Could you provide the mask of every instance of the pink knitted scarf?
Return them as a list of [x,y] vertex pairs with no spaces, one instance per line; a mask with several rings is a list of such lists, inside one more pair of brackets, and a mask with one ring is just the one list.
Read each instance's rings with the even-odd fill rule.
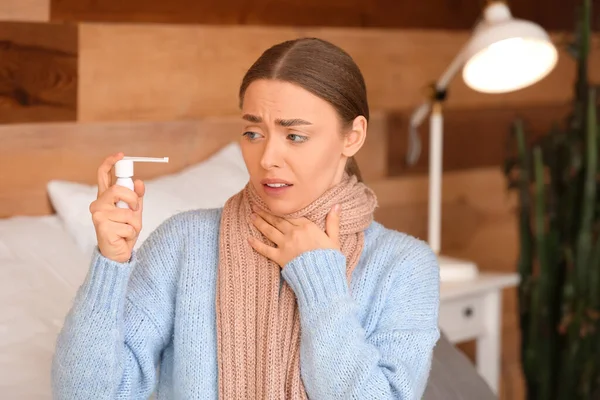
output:
[[[253,205],[268,212],[267,207],[250,183],[243,190],[228,200],[224,207],[221,220],[219,258],[216,299],[218,352],[219,399],[238,400],[264,399],[268,400],[307,399],[300,373],[300,320],[294,292],[284,280],[280,291],[280,266],[256,252],[247,242],[248,236],[253,236],[273,246],[253,225],[250,218]],[[297,212],[283,217],[296,218],[305,217],[324,229],[326,216],[335,204],[341,204],[340,227],[340,249],[347,259],[347,282],[357,264],[364,244],[364,231],[371,223],[376,205],[376,197],[369,188],[352,177],[345,176],[341,183],[325,192],[321,197],[307,207]]]

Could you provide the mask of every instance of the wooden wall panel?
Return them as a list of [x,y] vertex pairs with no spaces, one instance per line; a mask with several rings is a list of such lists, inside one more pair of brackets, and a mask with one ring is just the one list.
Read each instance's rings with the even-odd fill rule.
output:
[[[532,140],[546,134],[555,123],[564,126],[566,116],[571,110],[571,104],[552,104],[548,105],[491,107],[477,110],[469,109],[449,109],[444,111],[443,166],[444,171],[450,171],[481,167],[502,166],[507,154],[507,144],[514,121],[518,118],[523,118],[526,129]],[[408,147],[410,113],[393,113],[388,116],[388,132],[389,144],[388,148],[389,174],[395,176],[410,173],[427,173],[429,164],[429,120],[424,121],[418,131],[422,146],[421,156],[415,165],[411,166],[406,165],[405,159]]]
[[[285,1],[253,0],[232,0],[225,2],[214,0],[196,1],[192,0],[104,0],[52,0],[52,20],[111,22],[139,22],[270,25],[370,27],[440,29],[471,29],[485,4],[485,0],[430,0],[421,3],[417,2],[390,0],[371,1],[367,0],[291,0]],[[509,2],[513,13],[520,18],[533,20],[550,30],[570,30],[574,25],[574,10],[579,1],[546,0],[542,8],[537,0],[521,0]]]
[[0,26],[0,123],[52,121],[67,121],[76,119],[78,75],[78,30],[76,25],[49,24],[2,22]]
[[[236,94],[243,74],[261,52],[273,44],[294,37],[315,35],[332,41],[348,51],[360,66],[367,82],[371,110],[397,112],[406,119],[415,107],[423,101],[425,86],[437,77],[454,56],[468,35],[463,32],[340,29],[326,28],[321,29],[151,25],[113,25],[97,24],[67,25],[0,22],[0,122],[64,121],[76,118],[81,121],[158,120],[234,115],[238,114]],[[543,117],[542,106],[557,107],[570,101],[574,71],[573,61],[562,52],[559,66],[548,78],[530,88],[504,95],[487,95],[468,90],[459,77],[453,81],[446,106],[450,123],[471,120],[470,110],[490,109],[490,115],[503,121],[510,119],[516,109],[526,107]],[[594,50],[590,66],[590,74],[593,81],[600,82],[600,52]],[[480,116],[478,124],[481,128],[489,119]],[[595,49],[599,48],[600,38],[594,38]]]
[[[442,196],[442,252],[450,256],[465,257],[483,266],[488,270],[500,271],[513,270],[517,254],[516,232],[517,228],[513,213],[516,206],[516,194],[506,192],[506,182],[500,168],[479,168],[462,171],[447,172],[443,175]],[[376,216],[384,220],[391,228],[406,232],[425,240],[427,227],[428,179],[427,175],[413,175],[369,182],[379,197],[380,206],[376,212]]]
[[[337,44],[349,52],[360,66],[367,83],[370,105],[373,110],[411,110],[422,102],[426,86],[439,76],[455,56],[468,37],[466,32],[363,29],[244,27],[81,24],[80,29],[80,61],[79,119],[85,121],[130,119],[139,120],[184,118],[214,115],[230,115],[238,113],[236,94],[243,75],[257,57],[268,47],[283,40],[301,36],[318,36]],[[499,95],[482,94],[467,88],[459,77],[452,82],[447,108],[479,109],[567,103],[570,99],[575,66],[566,53],[562,51],[559,65],[551,75],[536,85],[516,92]],[[600,82],[600,52],[596,51],[592,55],[590,74],[593,81]]]
[[14,169],[28,173],[0,175],[0,218],[15,215],[44,215],[53,213],[46,191],[46,185],[52,178],[90,184],[96,183],[96,172],[103,159],[121,150],[127,154],[162,157],[170,156],[169,163],[144,166],[135,172],[140,179],[148,179],[174,172],[206,158],[237,136],[234,121],[209,121],[190,121],[133,123],[129,122],[84,124],[76,123],[47,123],[0,125],[0,170]]
[[383,179],[389,176],[388,165],[388,151],[390,128],[388,116],[380,112],[372,112],[370,118],[367,137],[360,151],[357,153],[355,158],[361,172],[363,179],[376,180]]
[[236,95],[243,74],[262,50],[274,43],[291,37],[291,30],[272,30],[258,28],[233,28],[157,26],[141,25],[97,25],[83,24],[80,28],[80,70],[79,121],[117,120],[157,120],[238,114]]
[[0,3],[0,21],[40,21],[45,22],[50,20],[50,0],[2,0]]

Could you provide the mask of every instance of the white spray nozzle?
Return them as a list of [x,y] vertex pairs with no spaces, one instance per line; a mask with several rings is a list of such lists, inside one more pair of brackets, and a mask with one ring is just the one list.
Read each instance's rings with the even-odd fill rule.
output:
[[134,168],[133,166],[134,162],[148,162],[169,163],[169,157],[158,158],[146,157],[131,157],[127,156],[122,159],[116,162],[115,167],[115,174],[117,178],[125,178],[132,177],[134,173]]
[[150,157],[136,157],[126,156],[121,160],[125,160],[137,162],[161,162],[168,163],[169,159],[169,157],[156,158]]

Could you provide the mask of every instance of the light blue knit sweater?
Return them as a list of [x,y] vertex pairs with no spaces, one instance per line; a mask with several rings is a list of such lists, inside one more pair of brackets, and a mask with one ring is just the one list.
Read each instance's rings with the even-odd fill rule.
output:
[[[127,264],[109,261],[96,250],[88,275],[77,293],[58,340],[52,367],[53,394],[55,400],[106,399],[147,399],[156,388],[159,399],[217,399],[218,395],[215,298],[221,209],[183,212],[167,220],[148,238]],[[420,399],[428,378],[433,348],[438,338],[439,272],[436,257],[424,242],[373,222],[365,233],[365,246],[349,287],[346,282],[344,256],[336,250],[315,250],[302,254],[285,266],[281,275],[296,293],[301,319],[301,376],[310,399]]]

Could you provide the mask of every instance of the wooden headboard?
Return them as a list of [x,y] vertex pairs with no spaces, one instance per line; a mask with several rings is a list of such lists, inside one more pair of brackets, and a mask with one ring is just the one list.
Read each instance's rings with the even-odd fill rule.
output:
[[[146,164],[136,168],[136,178],[147,179],[175,172],[209,157],[225,145],[240,138],[241,118],[232,116],[206,119],[156,122],[51,123],[0,125],[0,218],[18,215],[46,215],[54,212],[47,195],[46,186],[51,179],[58,179],[91,184],[95,184],[97,168],[106,156],[121,151],[128,155],[170,157],[169,164]],[[385,176],[387,148],[387,124],[383,115],[375,113],[369,124],[367,141],[357,158],[365,177],[373,179]]]
[[208,157],[226,144],[236,139],[239,133],[238,120],[231,118],[196,121],[97,123],[71,123],[6,125],[0,127],[0,172],[0,218],[15,215],[40,215],[53,213],[46,191],[46,183],[53,179],[59,179],[91,184],[96,183],[96,170],[106,156],[121,151],[128,155],[157,156],[170,156],[170,163],[157,165],[149,164],[136,168],[136,177],[147,179],[174,172]]

